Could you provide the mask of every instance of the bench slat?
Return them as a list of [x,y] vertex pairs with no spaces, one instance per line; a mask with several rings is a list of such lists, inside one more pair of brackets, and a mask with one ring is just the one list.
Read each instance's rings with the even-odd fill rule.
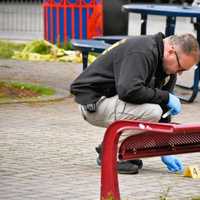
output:
[[145,132],[145,133],[138,135],[134,135],[129,137],[124,140],[120,147],[118,156],[120,160],[128,160],[147,157],[151,157],[164,155],[175,154],[190,153],[199,151],[200,153],[200,133],[185,133],[169,134],[165,134],[154,132]]

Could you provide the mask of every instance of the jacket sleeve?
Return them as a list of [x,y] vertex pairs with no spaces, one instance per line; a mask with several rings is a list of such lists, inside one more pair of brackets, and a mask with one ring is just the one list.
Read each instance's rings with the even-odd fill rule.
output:
[[[175,74],[171,75],[170,74],[170,78],[169,80],[162,88],[162,90],[165,90],[171,93],[172,92],[173,92],[177,78],[177,75]],[[171,121],[171,115],[169,115],[169,116],[165,118],[161,118],[159,122],[166,123],[170,123]],[[166,106],[166,104],[162,105],[161,106],[164,114],[165,113],[170,109]]]
[[132,103],[138,104],[147,103],[165,104],[167,103],[169,94],[168,91],[164,91],[156,88],[149,88],[148,83],[149,77],[150,79],[153,74],[153,62],[145,57],[145,54],[137,53],[132,53],[126,56],[121,64],[120,72],[119,73],[119,77],[117,81],[117,91],[120,99],[127,102]]
[[170,79],[169,80],[162,88],[162,90],[167,90],[165,91],[173,92],[176,82],[177,78],[177,75],[176,74],[172,74],[171,76],[170,74]]

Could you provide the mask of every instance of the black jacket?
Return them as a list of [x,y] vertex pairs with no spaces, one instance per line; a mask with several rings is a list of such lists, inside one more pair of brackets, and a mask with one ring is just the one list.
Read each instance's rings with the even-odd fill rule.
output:
[[120,99],[126,102],[137,104],[148,103],[154,103],[164,105],[168,102],[169,95],[168,91],[172,91],[175,83],[175,76],[171,77],[169,82],[164,87],[165,80],[167,76],[163,69],[162,61],[164,48],[163,41],[164,36],[161,32],[157,34],[148,36],[134,36],[128,39],[120,41],[121,42],[115,44],[103,53],[82,73],[74,81],[71,86],[71,92],[75,97],[76,102],[83,105],[97,102],[101,96],[111,97],[118,94],[119,98]]

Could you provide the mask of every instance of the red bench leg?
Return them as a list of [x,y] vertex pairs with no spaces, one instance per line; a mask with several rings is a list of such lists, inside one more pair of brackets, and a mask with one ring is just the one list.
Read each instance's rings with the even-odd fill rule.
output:
[[118,131],[120,126],[120,123],[115,123],[109,127],[106,131],[104,138],[102,152],[102,157],[101,176],[101,200],[106,200],[110,197],[111,197],[115,200],[120,200],[120,196],[118,183],[117,164],[117,148],[119,137],[122,133]]
[[[101,177],[101,200],[106,200],[110,197],[111,197],[115,200],[120,200],[120,195],[118,181],[117,164],[117,160],[118,144],[119,138],[123,131],[126,130],[132,129],[133,130],[138,130],[142,129],[143,131],[146,129],[148,130],[149,126],[145,126],[144,127],[144,122],[136,121],[127,121],[123,120],[125,121],[116,121],[109,126],[106,131],[103,142],[102,155]],[[159,131],[162,129],[159,124],[154,124],[150,123],[152,127],[155,130]],[[168,127],[167,128],[171,130],[171,126],[164,125]],[[145,125],[150,125],[146,121]]]

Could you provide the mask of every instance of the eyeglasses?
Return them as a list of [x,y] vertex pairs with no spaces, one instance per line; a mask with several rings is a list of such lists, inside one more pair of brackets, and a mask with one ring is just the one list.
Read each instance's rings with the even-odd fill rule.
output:
[[181,66],[180,61],[178,55],[176,51],[174,51],[178,65],[178,67],[180,71],[184,71],[184,68]]

